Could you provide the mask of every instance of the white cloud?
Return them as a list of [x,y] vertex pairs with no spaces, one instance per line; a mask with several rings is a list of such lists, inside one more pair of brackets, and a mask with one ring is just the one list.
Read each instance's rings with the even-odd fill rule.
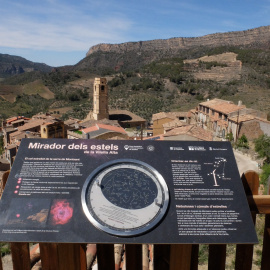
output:
[[20,7],[19,3],[19,8],[24,8],[25,12],[18,12],[16,7],[13,15],[5,9],[6,11],[0,19],[0,32],[2,37],[0,40],[0,46],[4,47],[19,48],[28,48],[49,50],[70,51],[87,50],[92,45],[102,42],[109,42],[113,43],[121,41],[124,41],[124,34],[128,31],[132,24],[130,20],[122,16],[104,16],[98,17],[95,13],[91,14],[87,14],[82,10],[74,8],[70,6],[62,6],[54,0],[46,1],[54,4],[41,10],[38,6],[31,6]]

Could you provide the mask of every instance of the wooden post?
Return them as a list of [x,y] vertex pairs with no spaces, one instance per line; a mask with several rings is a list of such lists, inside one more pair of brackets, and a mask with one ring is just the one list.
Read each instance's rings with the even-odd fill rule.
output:
[[243,174],[241,178],[242,180],[243,185],[245,190],[246,195],[258,195],[259,185],[259,176],[256,172],[252,171],[249,171],[244,174]]
[[3,270],[2,261],[2,257],[0,257],[0,270]]
[[[253,244],[238,244],[236,247],[235,269],[236,270],[247,270],[252,269],[253,253]],[[251,213],[252,215],[253,222],[255,225],[256,221],[256,213],[254,212]]]
[[208,270],[223,270],[225,269],[226,257],[226,245],[224,244],[210,244],[209,247],[209,253],[208,266]]
[[31,269],[30,254],[29,247],[29,243],[11,243],[10,245],[11,249],[13,266],[13,270],[21,270],[19,269],[29,270]]
[[[81,245],[79,244],[75,244],[65,243],[63,244],[58,244],[58,269],[61,270],[70,270],[77,269],[86,270],[86,257],[84,252],[84,258],[81,265]],[[83,266],[84,268],[81,267]]]
[[58,253],[57,244],[55,243],[40,243],[40,254],[41,258],[42,270],[51,270],[58,269]]
[[157,245],[153,245],[153,263],[154,267],[152,267],[156,270],[169,270],[170,258],[170,245],[166,244],[162,245],[163,244],[155,244]]
[[142,245],[140,244],[127,244],[125,245],[126,259],[126,269],[129,270],[142,270]]
[[87,269],[87,265],[86,252],[87,248],[86,244],[77,244],[79,245],[80,261],[81,270],[85,270]]
[[[252,269],[253,251],[253,244],[239,244],[236,246],[236,250],[235,269],[238,270],[247,270]],[[257,173],[253,171],[249,171],[244,174],[241,177],[245,191],[245,192],[247,196],[254,195],[258,195],[259,183],[259,177]],[[256,213],[255,211],[251,211],[251,212],[252,217],[254,225],[256,222]],[[250,202],[250,207],[255,203],[251,202]]]
[[270,216],[268,213],[265,217],[265,224],[264,235],[263,244],[262,257],[261,266],[261,270],[268,270],[270,265],[270,255],[269,257],[270,251]]
[[170,251],[170,270],[180,270],[178,269],[185,270],[190,270],[191,260],[192,249],[192,245],[190,244],[171,244]]
[[98,270],[113,270],[115,269],[114,254],[114,245],[112,244],[97,244],[97,256]]
[[191,265],[190,270],[198,270],[199,258],[198,260],[199,254],[199,244],[194,244],[192,245],[191,258]]

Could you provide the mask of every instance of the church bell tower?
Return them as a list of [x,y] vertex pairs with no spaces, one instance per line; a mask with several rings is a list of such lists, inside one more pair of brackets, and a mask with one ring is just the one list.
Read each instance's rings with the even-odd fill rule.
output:
[[95,78],[94,84],[93,95],[93,118],[96,120],[100,120],[106,118],[108,119],[109,117],[108,104],[108,89],[107,82],[106,78]]

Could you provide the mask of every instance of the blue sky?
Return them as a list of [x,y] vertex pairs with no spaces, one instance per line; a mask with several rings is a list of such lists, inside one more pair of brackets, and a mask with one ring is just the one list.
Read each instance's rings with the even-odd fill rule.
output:
[[21,56],[31,61],[45,63],[52,66],[75,64],[84,58],[89,48],[94,45],[101,43],[119,43],[133,41],[140,41],[156,39],[165,39],[173,37],[196,37],[219,32],[240,31],[263,26],[270,25],[270,0],[226,0],[220,1],[214,0],[110,0],[80,0],[76,1],[66,0],[11,0],[0,0],[0,53],[4,53]]

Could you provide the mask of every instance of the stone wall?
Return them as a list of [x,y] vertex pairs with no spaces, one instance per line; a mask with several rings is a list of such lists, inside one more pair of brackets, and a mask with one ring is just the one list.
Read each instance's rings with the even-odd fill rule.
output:
[[247,139],[250,140],[251,140],[255,139],[264,134],[260,126],[260,122],[256,120],[252,120],[250,121],[242,122],[240,125],[239,130],[239,134],[238,138],[240,138],[244,133],[247,138]]
[[264,134],[268,135],[269,137],[270,135],[270,122],[266,122],[260,121],[260,127]]

